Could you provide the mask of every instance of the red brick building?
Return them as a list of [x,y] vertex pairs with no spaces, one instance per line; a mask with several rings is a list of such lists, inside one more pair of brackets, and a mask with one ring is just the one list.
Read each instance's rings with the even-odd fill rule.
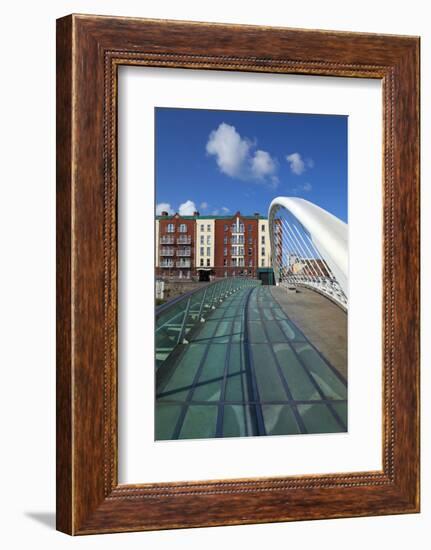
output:
[[156,218],[156,273],[158,277],[172,278],[201,279],[242,276],[256,278],[259,270],[271,268],[271,251],[268,222],[267,218],[257,213],[250,215],[243,215],[238,210],[235,214],[227,216],[201,216],[197,212],[192,216],[169,215],[164,213]]
[[157,217],[156,224],[156,274],[159,276],[163,275],[180,278],[190,278],[195,265],[195,260],[196,216],[181,216],[178,214],[169,217],[167,214]]
[[215,224],[216,239],[215,244],[215,263],[216,275],[220,277],[228,277],[240,275],[252,276],[256,277],[256,270],[259,266],[258,257],[258,250],[259,224],[260,216],[244,216],[238,211],[234,216],[221,219],[216,219]]

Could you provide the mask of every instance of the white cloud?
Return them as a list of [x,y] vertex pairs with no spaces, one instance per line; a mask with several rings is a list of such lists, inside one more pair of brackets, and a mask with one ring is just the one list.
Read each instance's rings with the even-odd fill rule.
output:
[[286,160],[287,160],[290,166],[291,171],[295,174],[297,175],[301,175],[306,169],[305,163],[300,154],[296,152],[286,156]]
[[197,210],[196,206],[194,202],[190,200],[188,200],[181,204],[180,205],[178,211],[179,215],[184,216],[193,215]]
[[305,182],[307,183],[297,185],[292,189],[292,193],[295,195],[299,195],[308,193],[312,191],[312,186],[309,182]]
[[174,213],[173,209],[171,207],[170,203],[165,203],[161,202],[163,203],[158,203],[156,206],[156,215],[161,215],[161,213],[165,211],[166,212],[170,215],[173,215]]
[[221,172],[231,177],[245,180],[270,181],[273,185],[275,180],[268,180],[274,175],[277,170],[277,163],[268,152],[259,149],[255,151],[256,143],[245,137],[241,137],[234,126],[222,122],[217,129],[210,133],[206,148],[207,153],[214,156]]
[[227,214],[231,211],[228,207],[224,206],[220,207],[222,208],[217,208],[212,211],[211,214],[215,216],[223,214]]
[[209,137],[206,147],[207,153],[216,157],[216,161],[219,168],[222,172],[232,177],[237,177],[241,175],[244,163],[248,155],[250,147],[250,143],[246,140],[242,139],[240,135],[236,130],[234,126],[229,125],[223,122],[219,126],[216,130],[212,131]]
[[261,179],[273,174],[276,170],[276,164],[269,153],[265,151],[261,150],[257,150],[251,160],[251,169],[256,178]]
[[203,210],[207,210],[209,205],[208,204],[207,202],[203,201],[200,205],[200,209]]

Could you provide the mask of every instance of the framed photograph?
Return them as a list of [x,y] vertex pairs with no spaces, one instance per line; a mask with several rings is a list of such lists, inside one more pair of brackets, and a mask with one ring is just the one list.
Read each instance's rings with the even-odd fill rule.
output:
[[[347,432],[347,269],[348,265],[347,210],[347,116],[317,115],[156,107],[155,112],[156,197],[155,264],[157,306],[155,311],[156,375],[155,440],[165,440]],[[293,197],[277,196],[280,188],[288,189]],[[337,212],[341,219],[323,209],[322,204]],[[263,139],[270,151],[258,148]],[[251,136],[240,134],[243,130],[255,133]],[[183,141],[186,126],[189,139]]]
[[75,15],[57,20],[57,528],[70,535],[419,512],[419,37]]

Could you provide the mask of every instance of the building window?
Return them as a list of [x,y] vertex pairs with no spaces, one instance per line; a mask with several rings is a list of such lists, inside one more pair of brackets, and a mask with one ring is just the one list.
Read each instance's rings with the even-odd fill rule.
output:
[[227,248],[224,248],[224,256],[227,256]]
[[242,247],[238,247],[238,255],[243,256],[244,254],[244,248]]
[[265,232],[265,226],[263,223],[261,226],[261,231],[264,232]]
[[207,256],[210,256],[211,255],[211,251],[210,247],[207,247]]
[[224,231],[227,232],[228,230],[228,226],[226,223],[224,226]]
[[207,226],[207,231],[210,232],[211,230],[211,226],[209,223]]
[[244,233],[244,225],[242,222],[239,226],[239,231],[240,233]]
[[232,267],[236,267],[237,265],[237,258],[232,258],[231,261],[231,265]]
[[248,255],[251,256],[252,256],[253,250],[252,248],[248,248]]
[[252,226],[250,223],[248,226],[248,232],[252,232]]
[[261,255],[264,256],[265,254],[265,249],[263,246],[261,249]]
[[200,265],[201,267],[204,266],[204,260],[202,257],[200,260]]
[[236,256],[237,254],[237,248],[236,246],[232,246],[231,249],[231,255]]
[[168,224],[167,228],[167,232],[172,233],[175,231],[174,224],[170,223],[171,224]]
[[201,235],[200,238],[200,244],[203,245],[204,243],[204,235]]
[[252,259],[250,259],[249,262],[248,266],[249,264],[249,267],[252,267],[253,263]]
[[179,232],[183,233],[187,232],[187,228],[186,224],[180,224],[179,228]]
[[227,275],[227,271],[224,271],[224,277],[226,278],[228,274]]
[[253,242],[253,240],[251,236],[249,236],[248,239],[248,243],[250,246]]
[[228,238],[226,235],[224,238],[224,244],[227,244],[228,242]]
[[200,247],[200,255],[203,256],[204,256],[204,247]]
[[206,264],[208,268],[210,265],[210,258],[207,258],[207,261]]
[[204,224],[201,224],[200,227],[200,231],[203,232],[204,232]]
[[266,236],[262,235],[261,240],[261,244],[264,245],[265,243],[265,237]]
[[223,265],[226,266],[227,266],[227,259],[224,259],[223,261]]
[[207,237],[207,245],[210,245],[211,243],[211,237],[209,234]]
[[261,264],[262,267],[265,267],[265,263],[264,259],[262,259]]

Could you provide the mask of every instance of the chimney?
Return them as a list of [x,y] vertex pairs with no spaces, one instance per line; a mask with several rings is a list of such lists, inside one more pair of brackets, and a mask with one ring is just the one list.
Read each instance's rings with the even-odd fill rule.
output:
[[168,212],[166,211],[162,211],[161,214],[161,216],[168,216]]
[[259,217],[260,216],[259,212],[255,212],[254,215],[255,217]]
[[194,217],[195,215],[195,217],[200,215],[199,211],[195,211],[193,214]]

